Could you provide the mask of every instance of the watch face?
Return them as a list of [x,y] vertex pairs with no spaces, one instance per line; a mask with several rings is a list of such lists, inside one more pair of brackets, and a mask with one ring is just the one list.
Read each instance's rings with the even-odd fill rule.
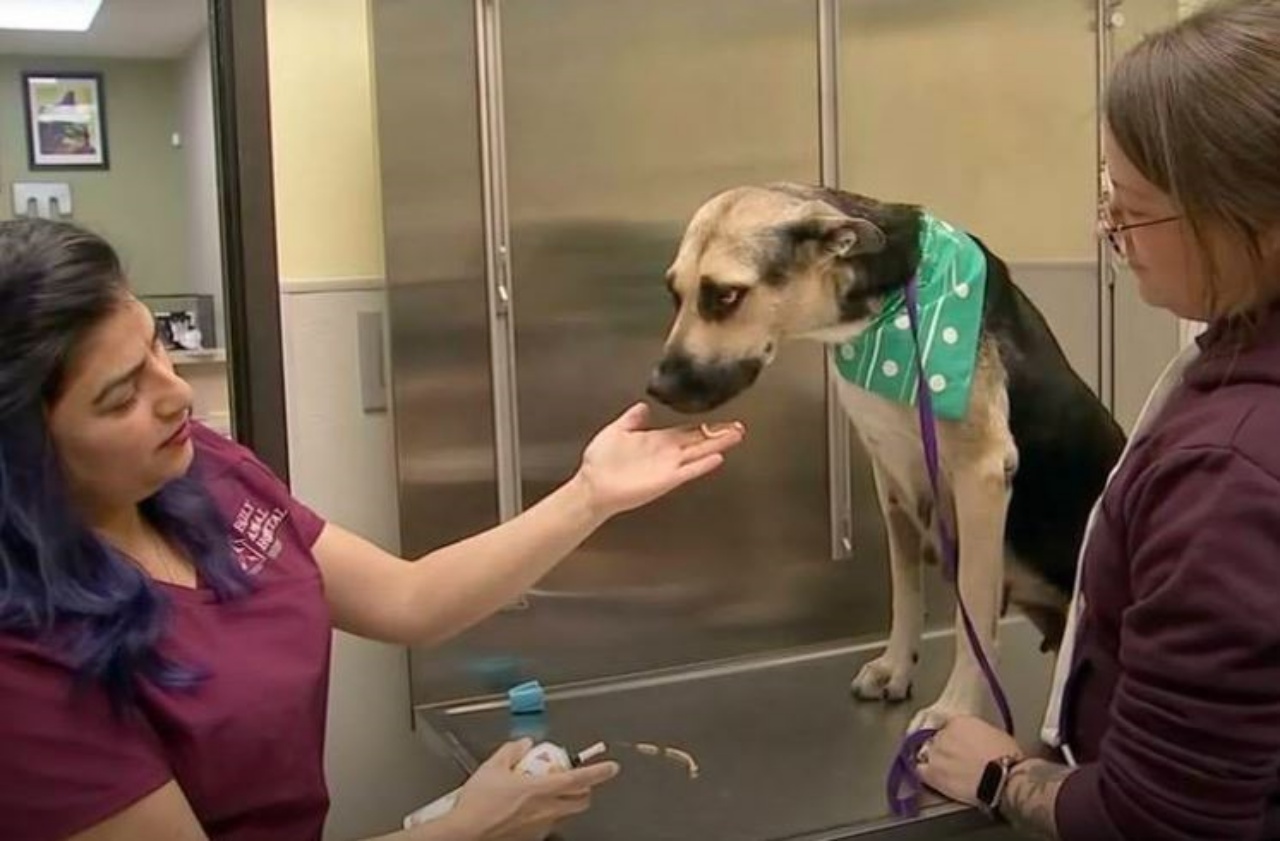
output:
[[981,804],[990,807],[996,795],[1003,772],[1001,764],[997,761],[989,761],[986,766],[979,783],[977,793],[977,798]]

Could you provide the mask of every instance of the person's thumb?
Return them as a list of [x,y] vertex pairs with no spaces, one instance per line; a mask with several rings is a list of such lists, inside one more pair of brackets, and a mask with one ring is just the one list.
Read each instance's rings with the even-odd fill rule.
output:
[[633,405],[614,421],[612,425],[625,431],[636,431],[644,428],[648,423],[650,411],[649,406],[643,402],[639,402]]

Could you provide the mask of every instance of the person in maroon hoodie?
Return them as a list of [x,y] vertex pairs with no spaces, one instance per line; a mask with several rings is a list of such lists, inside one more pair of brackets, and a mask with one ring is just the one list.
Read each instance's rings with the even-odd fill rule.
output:
[[1081,556],[1081,573],[1046,726],[1053,758],[1025,757],[1011,738],[977,718],[959,718],[945,725],[916,757],[924,782],[953,799],[986,807],[1031,837],[1070,841],[1280,839],[1280,0],[1248,0],[1215,5],[1147,39],[1117,63],[1105,101],[1105,155],[1113,187],[1101,227],[1131,267],[1146,303],[1209,326],[1171,366],[1154,394],[1091,519]]
[[[592,439],[574,476],[516,518],[409,564],[320,517],[299,500],[252,452],[191,420],[192,390],[174,371],[149,310],[132,295],[115,251],[102,238],[65,222],[20,218],[0,223],[0,838],[4,841],[319,841],[328,807],[323,750],[332,629],[399,644],[430,644],[457,634],[518,597],[608,519],[715,470],[744,433],[737,424],[711,433],[694,429],[649,429],[644,404],[637,404]],[[560,819],[588,808],[591,789],[616,774],[616,763],[602,762],[536,779],[514,771],[529,745],[513,743],[501,749],[463,785],[454,810],[435,821],[383,837],[383,841],[541,841]]]

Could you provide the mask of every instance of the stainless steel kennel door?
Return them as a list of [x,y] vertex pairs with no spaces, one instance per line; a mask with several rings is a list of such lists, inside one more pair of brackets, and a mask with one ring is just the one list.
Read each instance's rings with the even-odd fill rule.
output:
[[[504,0],[501,24],[522,477],[525,499],[540,498],[575,467],[582,445],[600,424],[639,397],[659,353],[672,311],[661,280],[689,216],[710,194],[741,183],[779,179],[815,180],[819,175],[816,12],[812,0],[647,0]],[[613,522],[545,583],[531,610],[603,619],[585,640],[572,633],[554,640],[558,659],[574,650],[584,674],[633,670],[748,650],[740,633],[752,627],[774,637],[784,626],[769,610],[799,610],[801,634],[819,617],[815,606],[790,604],[785,579],[803,566],[830,567],[823,367],[818,347],[793,345],[750,393],[715,415],[742,417],[750,427],[752,445],[739,451],[719,476]],[[656,603],[661,608],[635,612],[636,622],[616,621],[618,608]],[[658,413],[659,421],[688,421],[672,413]]]
[[485,254],[477,100],[475,16],[473,0],[376,0],[370,8],[375,35],[373,56],[378,85],[376,106],[384,220],[385,255],[403,552],[415,556],[493,524],[498,516]]

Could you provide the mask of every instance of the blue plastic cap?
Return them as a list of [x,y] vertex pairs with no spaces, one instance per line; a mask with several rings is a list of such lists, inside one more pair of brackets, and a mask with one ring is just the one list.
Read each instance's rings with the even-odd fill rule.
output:
[[537,679],[513,687],[508,692],[508,698],[510,709],[513,713],[519,714],[544,712],[546,708],[544,691]]

